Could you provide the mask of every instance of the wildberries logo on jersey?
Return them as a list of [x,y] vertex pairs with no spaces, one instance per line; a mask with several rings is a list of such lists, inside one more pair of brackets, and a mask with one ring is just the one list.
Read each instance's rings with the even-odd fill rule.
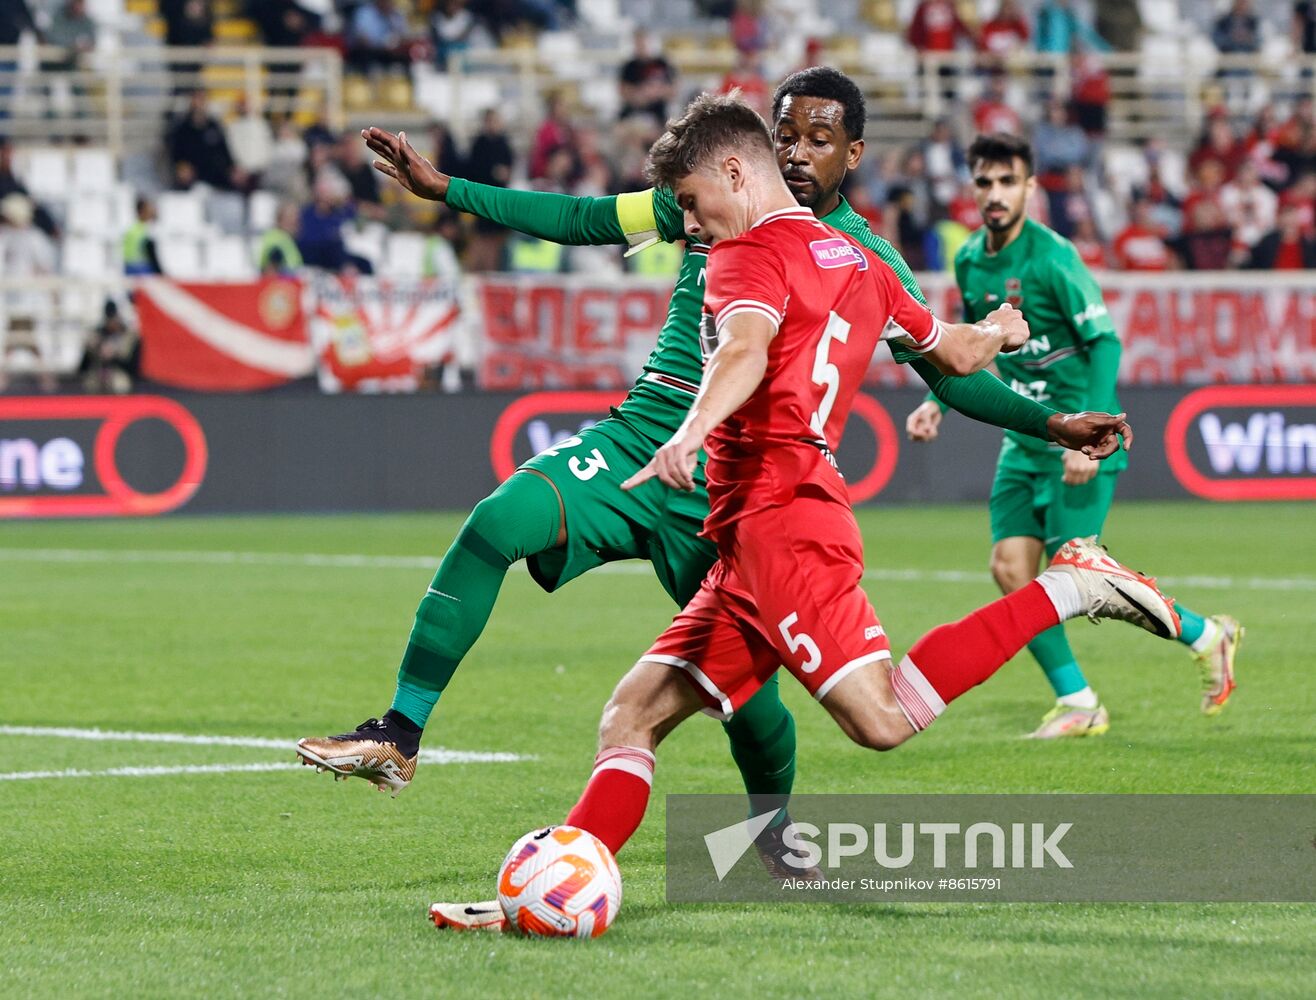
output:
[[808,245],[817,266],[828,269],[857,265],[860,271],[868,270],[868,261],[861,249],[844,238],[836,237],[829,239],[814,241]]
[[[746,820],[743,796],[673,795],[667,797],[667,895],[669,902],[914,902],[1117,901],[1144,902],[1316,900],[1316,852],[1311,850],[1311,823],[1316,814],[1316,796],[1138,795],[796,795],[784,810],[778,802],[762,804]],[[1232,845],[1222,857],[1218,844]]]
[[0,399],[0,518],[146,516],[174,510],[191,498],[204,478],[207,462],[206,438],[198,422],[186,408],[173,400],[154,396],[118,397],[17,397]]
[[1165,434],[1166,456],[1174,476],[1185,489],[1198,496],[1219,501],[1316,499],[1316,385],[1271,385],[1267,386],[1211,386],[1191,392],[1178,403],[1167,422]]

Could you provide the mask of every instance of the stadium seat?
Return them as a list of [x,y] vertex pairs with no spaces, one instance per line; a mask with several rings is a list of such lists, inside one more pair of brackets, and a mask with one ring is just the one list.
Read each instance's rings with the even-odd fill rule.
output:
[[247,202],[247,221],[248,229],[254,233],[261,233],[275,225],[278,207],[278,197],[272,192],[264,190],[255,190],[249,196]]
[[65,274],[76,277],[97,278],[109,277],[115,271],[107,242],[100,237],[71,235],[65,239],[62,254],[62,268]]
[[120,234],[121,229],[116,218],[112,196],[89,193],[80,193],[70,201],[66,219],[66,226],[71,232],[98,236],[104,238],[113,238]]
[[21,171],[26,186],[32,196],[38,199],[50,197],[66,198],[70,184],[69,158],[64,150],[35,148],[27,151],[23,159],[25,166]]
[[207,277],[203,264],[199,241],[193,236],[170,235],[162,237],[158,243],[158,253],[162,269],[170,276],[182,280],[202,280]]
[[872,67],[875,75],[886,79],[903,78],[912,82],[917,73],[917,62],[912,52],[899,35],[874,33],[864,36],[861,45],[862,56],[865,65]]
[[387,274],[402,277],[418,277],[423,273],[424,259],[425,235],[418,233],[401,232],[392,234],[387,239],[384,267]]
[[378,268],[384,258],[385,242],[387,235],[387,228],[377,223],[367,225],[358,230],[351,226],[345,226],[343,232],[344,244],[349,253],[365,258]]
[[205,271],[207,278],[218,280],[249,280],[255,278],[256,270],[244,239],[240,236],[232,235],[224,235],[211,238],[205,241],[204,248]]
[[113,191],[116,179],[114,162],[110,151],[101,149],[85,149],[74,152],[72,157],[73,173],[73,186],[80,193],[108,193]]
[[160,195],[157,203],[159,228],[162,232],[196,234],[204,228],[205,222],[204,200],[199,195],[187,192],[165,192]]
[[206,213],[209,222],[224,233],[233,234],[241,233],[245,229],[246,201],[243,195],[235,192],[215,191],[210,194],[206,201]]

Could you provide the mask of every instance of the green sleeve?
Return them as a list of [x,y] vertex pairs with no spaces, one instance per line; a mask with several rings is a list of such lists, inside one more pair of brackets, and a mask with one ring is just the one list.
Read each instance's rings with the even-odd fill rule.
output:
[[1052,261],[1049,269],[1050,289],[1067,321],[1080,343],[1094,340],[1104,335],[1115,335],[1114,327],[1099,286],[1073,246],[1068,243]]
[[[963,296],[965,280],[966,262],[963,247],[954,259],[954,267],[956,282],[961,292],[963,321],[967,323],[975,322],[970,314],[967,299]],[[924,400],[936,403],[944,415],[948,407],[948,402],[940,398],[935,390],[930,390]],[[928,377],[924,376],[926,382]]]
[[1089,373],[1087,409],[1111,413],[1120,413],[1117,397],[1117,385],[1122,353],[1122,349],[1117,336],[1110,334],[1101,336],[1090,342],[1088,349]]
[[930,388],[933,398],[973,419],[1044,440],[1050,441],[1046,428],[1048,418],[1057,411],[1016,392],[991,373],[984,370],[968,376],[952,376],[943,374],[926,360],[919,359],[908,362]]
[[[684,227],[684,213],[677,203],[673,192],[666,188],[656,188],[645,192],[620,196],[623,199],[633,198],[638,199],[634,203],[637,213],[636,226],[648,221],[653,223],[652,227],[658,238],[665,242],[679,242],[687,239]],[[647,218],[642,214],[647,202],[638,200],[642,195],[647,198],[648,213]]]
[[472,214],[525,234],[563,245],[610,245],[627,243],[628,239],[619,217],[618,201],[627,196],[581,197],[545,192],[514,190],[452,178],[445,201],[455,210]]

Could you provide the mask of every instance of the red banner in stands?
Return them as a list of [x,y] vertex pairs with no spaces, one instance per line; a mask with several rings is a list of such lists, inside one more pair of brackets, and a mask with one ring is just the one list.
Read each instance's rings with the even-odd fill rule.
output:
[[[1280,273],[1250,272],[1133,274],[1098,271],[1097,278],[1124,349],[1121,384],[1176,386],[1218,383],[1316,382],[1316,287],[1299,272],[1292,276]],[[920,282],[935,313],[949,320],[960,316],[960,298],[953,280],[946,275],[920,275]],[[884,349],[870,372],[870,383],[890,386],[919,384],[918,377],[905,366],[895,364]]]
[[[1316,381],[1316,287],[1299,277],[1275,273],[1137,274],[1107,272],[1096,275],[1124,346],[1122,383],[1145,385],[1195,385],[1225,382],[1250,383]],[[477,280],[483,314],[481,386],[497,390],[626,388],[636,378],[665,318],[671,287],[667,282],[633,278],[601,281],[579,276],[499,276]],[[959,293],[949,275],[925,273],[918,278],[935,313],[950,320],[960,317]],[[908,366],[894,364],[886,348],[880,348],[866,382],[870,387],[922,385]]]
[[312,309],[311,330],[319,365],[319,382],[324,391],[409,392],[418,389],[426,369],[452,359],[459,353],[461,326],[459,286],[455,281],[440,278],[408,279],[333,276],[321,273],[311,284]]
[[142,334],[144,375],[155,382],[179,388],[222,392],[266,389],[311,374],[316,366],[301,301],[301,284],[284,278],[237,284],[178,283],[162,278],[150,278],[140,284],[135,299]]
[[485,389],[618,389],[630,386],[652,349],[666,316],[671,283],[637,278],[603,281],[573,277],[531,277],[510,275],[484,278],[479,281],[479,300],[483,315],[482,359],[479,382]]

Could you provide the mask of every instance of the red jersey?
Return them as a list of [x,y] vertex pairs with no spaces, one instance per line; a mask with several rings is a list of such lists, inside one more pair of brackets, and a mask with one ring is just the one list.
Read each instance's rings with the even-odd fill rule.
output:
[[1131,223],[1114,240],[1113,248],[1119,267],[1125,270],[1140,271],[1165,271],[1170,263],[1169,252],[1160,232]]
[[704,300],[704,335],[707,348],[732,316],[750,311],[770,319],[778,330],[769,347],[766,374],[749,399],[708,437],[706,470],[711,508],[704,529],[714,539],[740,515],[786,504],[804,489],[848,504],[848,494],[831,454],[840,441],[854,397],[868,369],[873,352],[881,339],[901,340],[921,354],[936,348],[943,330],[930,311],[907,292],[889,266],[850,237],[819,222],[807,209],[784,209],[765,216],[740,237],[715,243],[708,259]]

